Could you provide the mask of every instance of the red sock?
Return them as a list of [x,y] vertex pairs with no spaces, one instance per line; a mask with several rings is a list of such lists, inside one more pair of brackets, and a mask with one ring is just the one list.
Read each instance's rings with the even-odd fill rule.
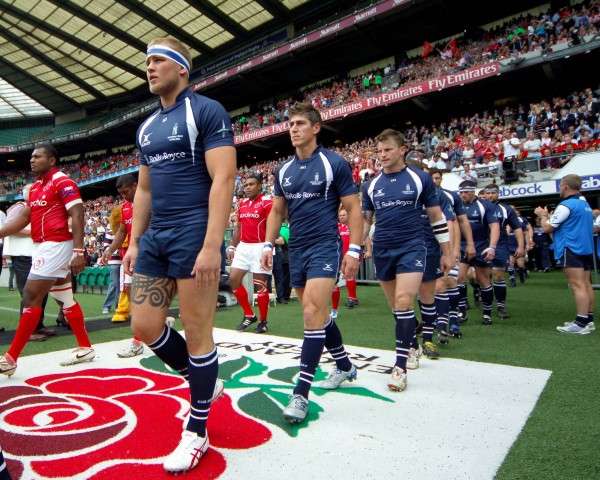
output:
[[76,301],[75,304],[68,308],[63,308],[63,312],[77,340],[79,348],[90,348],[91,344],[85,328],[84,316],[79,304]]
[[336,310],[338,309],[340,297],[341,295],[339,287],[335,287],[335,288],[332,293],[332,310]]
[[233,292],[238,302],[242,308],[245,316],[254,316],[254,313],[248,299],[248,295],[247,291],[243,285],[240,285],[237,289],[233,290]]
[[262,321],[267,319],[267,317],[269,306],[269,292],[265,289],[258,293],[257,303],[258,303],[260,318],[258,318]]
[[15,336],[7,353],[9,355],[16,361],[30,337],[34,332],[41,317],[42,311],[42,307],[30,307],[28,308],[23,308],[23,312],[20,319]]
[[351,299],[357,299],[357,295],[356,290],[357,286],[356,285],[356,278],[346,279],[346,285],[348,293],[348,297]]

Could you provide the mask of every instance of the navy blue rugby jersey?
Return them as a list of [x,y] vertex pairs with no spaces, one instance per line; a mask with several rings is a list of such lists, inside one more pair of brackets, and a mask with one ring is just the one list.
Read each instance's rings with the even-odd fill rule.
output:
[[[471,204],[465,203],[464,204],[465,211],[470,223],[473,235],[474,242],[477,249],[483,245],[489,243],[490,233],[489,224],[498,223],[495,205],[486,200],[476,199]],[[463,238],[461,241],[461,249],[464,251],[466,247],[466,242]]]
[[501,203],[495,204],[497,212],[497,218],[500,225],[500,237],[498,242],[498,246],[507,248],[509,239],[508,233],[506,229],[507,224],[513,229],[511,233],[514,237],[514,230],[519,229],[523,229],[523,224],[512,207]]
[[289,244],[291,248],[316,244],[324,240],[339,238],[337,213],[340,202],[340,198],[357,193],[357,188],[353,179],[350,165],[343,157],[319,145],[315,150],[310,158],[299,160],[297,155],[277,166],[274,177],[274,195],[286,198],[290,223],[290,231]]
[[216,101],[194,93],[187,88],[177,95],[175,104],[165,109],[159,109],[143,122],[136,135],[137,147],[140,152],[140,164],[149,167],[152,198],[150,228],[167,228],[187,224],[205,224],[208,219],[208,206],[209,194],[212,182],[205,163],[205,152],[221,146],[234,146],[233,136],[230,118],[221,104]]
[[466,213],[464,208],[464,204],[458,192],[448,190],[444,189],[440,189],[445,195],[448,199],[454,211],[456,217],[460,215],[464,215]]
[[364,188],[362,199],[362,211],[374,211],[376,220],[372,243],[380,248],[395,248],[410,244],[424,242],[423,220],[420,218],[424,207],[440,206],[434,183],[429,175],[420,170],[408,166],[399,172],[385,174],[383,170],[371,179]]

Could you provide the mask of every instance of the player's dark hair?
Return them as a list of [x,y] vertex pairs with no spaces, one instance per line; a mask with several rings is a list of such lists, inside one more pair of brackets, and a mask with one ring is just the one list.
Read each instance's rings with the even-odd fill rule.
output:
[[119,177],[116,182],[116,188],[118,189],[124,186],[128,186],[132,185],[137,182],[137,180],[134,175],[130,174],[126,174]]
[[429,169],[429,173],[432,177],[434,174],[438,174],[442,175],[442,171],[439,169],[434,167]]
[[261,185],[263,180],[262,179],[261,175],[257,173],[251,173],[246,176],[246,180],[250,179],[254,179],[259,183],[257,184]]
[[320,112],[315,108],[311,105],[307,103],[297,103],[290,107],[289,116],[290,118],[296,115],[303,116],[307,118],[310,121],[311,125],[317,124],[322,124],[322,118]]
[[58,153],[56,149],[52,144],[47,143],[43,143],[38,145],[37,146],[36,144],[35,149],[41,149],[46,151],[49,156],[50,157],[54,157],[56,160],[56,164],[58,164],[60,158]]
[[394,141],[399,147],[405,146],[405,138],[404,134],[400,132],[393,129],[386,129],[380,133],[375,139],[378,143],[390,140]]

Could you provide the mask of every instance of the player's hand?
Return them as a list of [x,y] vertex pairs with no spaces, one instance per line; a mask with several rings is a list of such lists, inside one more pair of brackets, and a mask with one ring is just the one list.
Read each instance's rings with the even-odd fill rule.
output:
[[267,271],[271,271],[273,267],[273,254],[272,250],[266,249],[264,249],[260,261],[260,265],[262,270]]
[[122,263],[123,268],[125,273],[130,276],[133,276],[133,273],[138,253],[138,249],[137,245],[130,244],[124,257]]
[[103,265],[107,265],[110,257],[108,253],[108,251],[105,251],[100,260],[100,263]]
[[82,255],[76,255],[71,259],[70,264],[71,270],[72,272],[75,276],[82,272],[86,267],[86,261],[84,256]]
[[517,248],[514,253],[514,257],[517,258],[521,258],[525,256],[525,252],[524,248]]
[[536,245],[534,241],[531,241],[528,245],[526,250],[529,251],[531,251]]
[[233,250],[229,250],[228,248],[226,255],[227,260],[230,265],[234,257],[235,252]]
[[207,288],[218,283],[220,279],[221,257],[221,253],[220,249],[215,249],[207,247],[203,247],[198,255],[193,269],[191,273],[195,275],[196,285],[197,288]]
[[364,258],[367,259],[368,259],[372,258],[373,254],[372,256],[372,251],[368,250],[366,250],[364,254]]
[[340,271],[344,276],[346,278],[353,278],[357,275],[359,268],[359,260],[347,254],[343,258],[341,266]]
[[455,261],[452,255],[442,255],[440,262],[440,266],[441,268],[444,273],[448,273],[455,265]]
[[490,261],[494,259],[495,257],[495,249],[490,247],[488,247],[482,251],[482,255],[484,256],[484,260],[486,261]]
[[465,251],[465,255],[467,260],[469,260],[473,259],[476,255],[476,250],[474,244],[467,244]]

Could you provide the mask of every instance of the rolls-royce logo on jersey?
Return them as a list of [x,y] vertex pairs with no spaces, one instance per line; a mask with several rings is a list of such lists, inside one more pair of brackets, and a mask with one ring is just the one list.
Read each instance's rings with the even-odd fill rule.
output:
[[143,134],[143,139],[141,143],[141,147],[143,147],[147,146],[151,144],[151,142],[149,138],[152,134],[154,132],[152,132],[148,134]]
[[406,184],[405,190],[401,193],[408,195],[416,193],[412,190],[410,185],[408,184]]
[[293,177],[284,177],[284,181],[282,185],[283,186],[291,186],[291,178]]
[[316,185],[317,186],[322,184],[324,182],[319,180],[319,175],[318,171],[315,175],[315,176],[314,180],[310,182],[312,185]]
[[380,188],[379,190],[378,188],[374,194],[374,197],[381,197],[385,195],[383,191],[384,189],[385,188]]

